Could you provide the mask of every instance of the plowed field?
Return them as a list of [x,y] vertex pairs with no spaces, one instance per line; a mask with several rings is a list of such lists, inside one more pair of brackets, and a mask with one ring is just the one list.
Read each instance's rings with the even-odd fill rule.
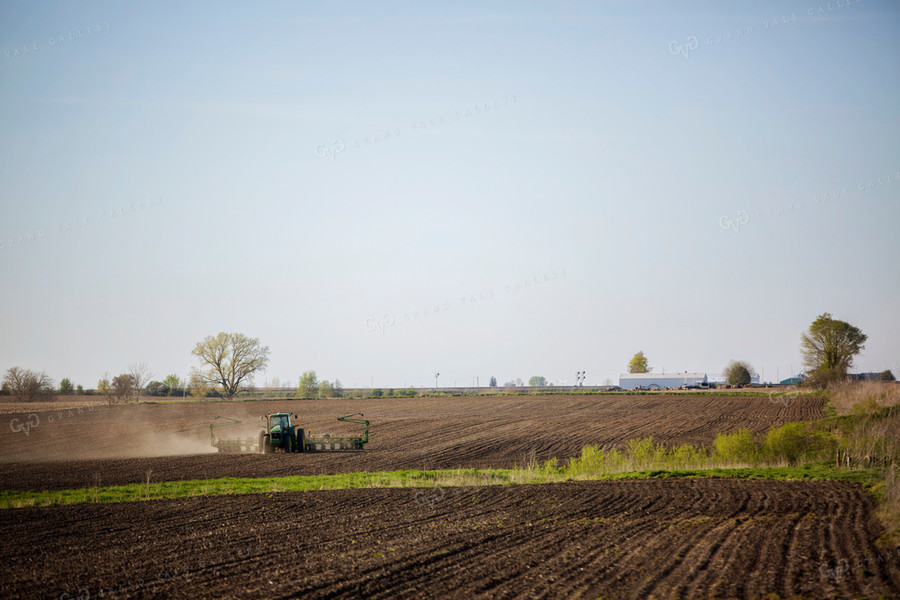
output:
[[[362,598],[760,598],[767,595],[814,598],[900,596],[900,549],[882,550],[873,543],[880,533],[872,498],[858,486],[840,483],[715,480],[634,480],[470,488],[366,489],[233,496],[0,511],[0,598]],[[586,444],[612,445],[646,435],[669,444],[709,444],[717,433],[747,428],[760,433],[786,422],[823,417],[823,399],[720,396],[712,395],[519,396],[104,406],[49,410],[40,406],[2,407],[9,425],[0,431],[0,489],[57,489],[139,482],[235,476],[269,476],[419,468],[498,467],[576,455]],[[242,424],[217,430],[220,436],[256,435],[259,415],[277,411],[298,412],[305,427],[316,433],[357,433],[358,427],[334,421],[336,416],[363,411],[372,421],[371,443],[364,452],[282,455],[225,455],[210,452],[208,424],[219,415],[242,420]]]
[[109,598],[113,597],[224,598],[758,598],[773,592],[783,598],[801,595],[807,598],[896,597],[900,594],[900,550],[883,551],[871,544],[879,529],[873,518],[873,500],[858,487],[849,484],[719,480],[642,480],[438,490],[371,489],[203,498],[180,500],[1,511],[0,563],[3,567],[0,598]]
[[[566,458],[578,454],[584,445],[597,444],[608,447],[635,437],[653,436],[656,442],[710,444],[717,433],[747,428],[759,433],[791,421],[814,419],[824,417],[822,398],[798,397],[773,402],[766,396],[669,395],[533,396],[503,396],[359,400],[206,403],[80,407],[66,410],[28,412],[26,405],[2,418],[9,423],[0,429],[0,489],[59,489],[94,486],[98,477],[102,486],[145,481],[149,472],[152,481],[242,476],[253,477],[402,469],[406,468],[509,467],[533,459]],[[221,436],[256,436],[260,414],[281,411],[298,412],[301,422],[314,432],[357,433],[360,427],[335,421],[338,416],[362,411],[372,421],[371,440],[364,452],[287,455],[210,455],[209,424],[219,415],[243,420],[240,425],[215,430]]]

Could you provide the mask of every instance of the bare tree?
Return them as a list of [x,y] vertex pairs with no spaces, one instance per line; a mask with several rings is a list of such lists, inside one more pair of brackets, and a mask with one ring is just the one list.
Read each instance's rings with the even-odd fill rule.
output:
[[52,399],[55,388],[54,382],[44,371],[38,372],[18,367],[11,367],[7,372],[3,381],[3,386],[12,395],[21,401],[27,402]]
[[129,366],[128,374],[132,377],[133,389],[136,400],[153,375],[146,363],[140,362],[142,363],[134,363]]

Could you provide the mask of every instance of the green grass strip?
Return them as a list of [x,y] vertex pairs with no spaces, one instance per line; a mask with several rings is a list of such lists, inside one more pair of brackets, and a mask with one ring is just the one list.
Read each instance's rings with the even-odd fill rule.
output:
[[878,480],[880,473],[876,470],[839,470],[823,465],[809,465],[802,467],[740,468],[722,468],[695,470],[654,470],[572,477],[562,469],[504,469],[410,470],[323,475],[258,478],[234,478],[138,483],[115,486],[58,490],[0,491],[0,509],[171,499],[239,494],[269,494],[285,492],[372,488],[406,488],[448,486],[478,486],[545,483],[569,481],[668,478],[722,478],[788,480],[827,480],[848,481],[869,487]]

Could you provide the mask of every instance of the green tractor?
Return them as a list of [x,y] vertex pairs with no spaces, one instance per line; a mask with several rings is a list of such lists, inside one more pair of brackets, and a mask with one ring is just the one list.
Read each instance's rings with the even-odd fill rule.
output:
[[[370,420],[360,418],[365,416],[361,413],[338,417],[338,421],[354,423],[365,425],[365,433],[353,435],[347,434],[313,434],[302,427],[291,423],[291,417],[289,413],[274,413],[260,417],[265,423],[260,426],[264,429],[259,433],[258,452],[263,453],[274,453],[277,448],[287,453],[312,452],[321,452],[345,450],[362,450],[368,442]],[[220,452],[222,445],[225,441],[220,441]],[[295,413],[294,420],[298,418]]]
[[[296,427],[291,424],[291,416],[287,413],[275,413],[262,416],[261,419],[266,421],[265,425],[260,426],[264,428],[259,434],[259,443],[258,447],[260,453],[274,453],[276,449],[280,449],[287,453],[298,452],[304,452],[304,430],[300,427]],[[293,419],[298,419],[296,414]]]
[[[370,422],[360,413],[337,417],[338,421],[353,423],[366,426],[363,434],[315,434],[298,424],[292,424],[290,413],[274,413],[260,417],[264,421],[257,439],[252,437],[216,437],[215,430],[219,428],[232,427],[240,424],[241,420],[219,416],[209,425],[211,445],[221,453],[273,453],[278,449],[288,453],[337,451],[344,450],[363,450],[368,441]],[[295,414],[292,418],[296,421],[299,417]]]

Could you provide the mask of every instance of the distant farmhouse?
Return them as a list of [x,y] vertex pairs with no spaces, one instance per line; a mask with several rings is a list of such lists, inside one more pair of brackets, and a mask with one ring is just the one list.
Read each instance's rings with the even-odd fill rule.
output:
[[878,381],[879,373],[870,372],[866,373],[847,374],[852,381]]
[[622,374],[619,378],[619,387],[625,390],[637,389],[678,388],[682,386],[699,387],[708,387],[708,381],[706,373],[686,373],[665,373],[661,374],[647,373],[642,373]]

